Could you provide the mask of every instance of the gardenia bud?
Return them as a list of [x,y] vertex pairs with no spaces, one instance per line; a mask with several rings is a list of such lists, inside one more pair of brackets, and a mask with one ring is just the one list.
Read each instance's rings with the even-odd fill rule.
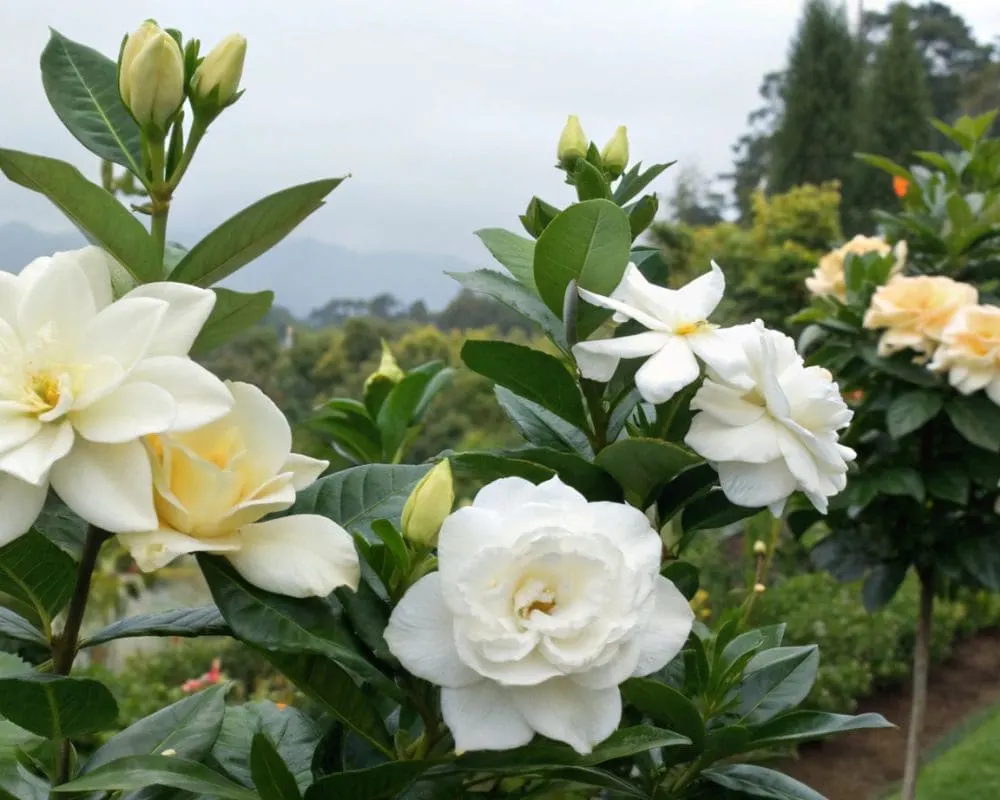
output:
[[119,67],[119,92],[124,103],[141,126],[152,126],[163,132],[169,121],[180,108],[184,100],[184,70],[183,57],[179,46],[173,38],[151,21],[147,21],[134,33],[129,36],[122,51]]
[[366,381],[365,386],[367,388],[372,383],[380,378],[389,380],[393,383],[399,383],[405,376],[405,374],[398,364],[393,355],[388,343],[382,340],[382,354],[380,363],[375,373],[371,374]]
[[451,512],[454,504],[454,491],[452,474],[449,461],[444,459],[428,472],[411,493],[402,511],[402,527],[404,536],[412,542],[429,547],[434,545],[442,525]]
[[562,165],[571,167],[576,160],[585,156],[589,147],[589,143],[580,123],[579,118],[575,115],[570,115],[560,137],[557,152],[557,158]]
[[192,96],[198,101],[208,100],[213,91],[217,90],[216,101],[220,107],[229,104],[238,91],[244,65],[246,50],[246,39],[238,34],[230,34],[212,49],[195,71],[190,84]]
[[623,172],[629,161],[629,146],[626,126],[619,126],[614,134],[601,151],[601,157],[604,165],[613,176],[618,176]]
[[753,552],[758,555],[765,555],[767,552],[767,547],[765,543],[761,540],[757,540],[753,547]]
[[753,589],[755,593],[760,594],[766,592],[766,586],[761,583],[756,583]]

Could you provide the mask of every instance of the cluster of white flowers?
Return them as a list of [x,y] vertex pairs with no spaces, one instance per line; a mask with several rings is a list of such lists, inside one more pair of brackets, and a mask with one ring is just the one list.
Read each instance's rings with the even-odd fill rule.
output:
[[290,595],[328,594],[336,585],[357,585],[359,567],[350,534],[323,517],[295,516],[257,524],[262,515],[291,507],[296,490],[318,477],[327,464],[291,454],[291,432],[283,415],[252,386],[227,386],[187,355],[215,305],[214,292],[174,282],[149,283],[114,300],[111,276],[117,265],[99,248],[89,247],[35,260],[16,276],[0,271],[0,508],[0,545],[26,533],[40,513],[50,486],[76,514],[99,528],[119,535],[144,570],[159,567],[181,554],[196,551],[224,553],[251,582]]
[[856,453],[839,443],[837,432],[849,424],[852,416],[828,370],[806,366],[788,335],[765,328],[761,322],[720,329],[706,319],[722,299],[725,281],[720,268],[713,263],[711,272],[674,291],[651,284],[630,264],[620,285],[608,298],[581,289],[580,295],[587,302],[616,311],[615,320],[633,319],[649,330],[635,335],[579,343],[572,349],[583,377],[604,382],[610,380],[622,358],[650,357],[636,373],[636,386],[645,401],[659,405],[699,378],[701,373],[695,355],[705,363],[706,376],[690,404],[696,412],[685,443],[717,468],[723,491],[733,504],[751,507],[768,506],[778,515],[790,495],[800,489],[820,511],[826,512],[829,497],[844,490],[848,465]]

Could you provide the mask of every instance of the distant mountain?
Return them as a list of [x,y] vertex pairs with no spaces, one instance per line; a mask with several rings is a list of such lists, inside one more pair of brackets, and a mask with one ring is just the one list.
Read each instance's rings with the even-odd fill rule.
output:
[[[458,283],[443,273],[473,269],[471,265],[453,257],[406,252],[359,252],[313,239],[292,236],[220,284],[241,291],[274,290],[277,302],[300,318],[334,298],[371,298],[382,293],[391,293],[405,306],[422,299],[430,310],[441,310],[458,292]],[[84,239],[74,232],[54,233],[40,231],[22,223],[0,223],[0,268],[16,272],[33,259],[56,251],[76,248],[85,245]]]

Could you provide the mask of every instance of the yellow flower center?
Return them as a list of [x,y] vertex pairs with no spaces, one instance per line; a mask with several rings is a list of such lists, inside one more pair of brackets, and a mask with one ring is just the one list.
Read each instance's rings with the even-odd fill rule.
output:
[[530,619],[534,611],[538,611],[544,614],[549,614],[558,606],[555,590],[545,581],[534,578],[529,578],[521,583],[514,595],[514,605],[517,616],[524,620]]
[[60,397],[59,380],[49,373],[40,373],[32,376],[29,382],[30,393],[34,395],[32,404],[40,411],[44,412],[53,408],[58,404]]
[[675,329],[674,333],[679,336],[687,336],[695,334],[711,328],[713,326],[705,320],[689,323],[681,325]]

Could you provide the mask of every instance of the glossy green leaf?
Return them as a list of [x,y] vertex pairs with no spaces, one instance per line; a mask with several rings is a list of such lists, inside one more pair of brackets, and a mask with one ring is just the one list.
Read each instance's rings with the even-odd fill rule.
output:
[[298,495],[295,503],[287,514],[316,513],[331,519],[347,529],[372,537],[371,525],[374,520],[385,519],[398,526],[405,502],[412,490],[432,465],[405,465],[371,464],[349,468],[322,478]]
[[90,773],[104,765],[128,756],[157,755],[169,750],[177,757],[194,761],[201,761],[212,748],[220,731],[226,706],[224,701],[228,686],[217,685],[187,697],[139,720],[111,738],[93,754],[81,769],[81,774]]
[[203,354],[229,341],[237,334],[252,327],[265,318],[273,305],[274,293],[270,290],[252,293],[240,292],[222,288],[212,288],[217,298],[212,312],[191,348],[192,355]]
[[700,573],[698,568],[689,562],[681,561],[672,561],[661,567],[661,575],[671,581],[683,595],[686,599],[691,600],[697,592],[700,584]]
[[0,715],[28,731],[47,738],[73,737],[107,729],[113,726],[118,714],[118,707],[109,690],[97,680],[59,676],[45,673],[26,672],[0,678]]
[[228,626],[216,606],[179,609],[136,616],[119,620],[100,630],[82,642],[81,647],[91,647],[119,639],[141,637],[179,637],[186,638],[206,636],[225,636],[231,633]]
[[898,439],[919,429],[932,420],[941,410],[943,406],[943,399],[939,393],[917,390],[897,396],[892,402],[886,412],[886,422],[888,431],[894,439]]
[[824,738],[841,733],[856,730],[890,728],[895,727],[880,714],[870,713],[854,716],[817,711],[801,710],[781,715],[761,725],[752,727],[751,732],[755,747],[795,744],[807,741]]
[[63,161],[13,150],[0,149],[0,169],[11,181],[47,197],[80,230],[117,260],[140,283],[158,280],[162,278],[162,262],[151,237],[141,223],[113,196],[102,188],[86,179],[77,168]]
[[42,511],[32,527],[70,556],[75,561],[79,561],[89,527],[88,523],[70,510],[54,492],[50,491]]
[[800,647],[778,647],[758,653],[750,662],[745,671],[743,680],[738,689],[738,704],[736,712],[744,720],[750,723],[764,722],[783,711],[798,705],[808,694],[816,678],[819,661],[819,652],[815,645]]
[[573,181],[576,187],[578,199],[582,201],[597,199],[610,199],[612,192],[602,169],[596,166],[586,159],[578,159],[573,170]]
[[80,143],[100,158],[123,166],[139,177],[143,175],[139,127],[122,103],[119,94],[116,63],[99,52],[65,37],[50,28],[50,39],[42,53],[40,61],[43,87],[52,108],[66,127]]
[[342,182],[343,178],[331,178],[307,183],[285,189],[266,197],[237,213],[196,244],[181,260],[171,274],[171,279],[200,286],[210,286],[222,280],[276,245],[304,220],[324,204],[324,198]]
[[70,601],[76,576],[76,565],[69,555],[36,531],[31,531],[0,549],[0,591],[26,603],[34,609],[47,628],[57,613]]
[[681,516],[681,526],[685,533],[701,530],[708,530],[719,529],[759,513],[762,509],[758,508],[749,508],[732,504],[725,496],[721,490],[713,490],[703,497],[694,500],[685,507]]
[[891,467],[877,474],[876,479],[877,490],[882,494],[894,496],[908,496],[919,502],[923,502],[925,498],[925,490],[922,478],[916,470],[906,467]]
[[621,488],[608,472],[580,455],[549,448],[526,446],[495,451],[497,455],[529,462],[554,471],[564,483],[578,490],[592,500],[605,500],[620,502],[622,498]]
[[872,569],[866,577],[862,589],[862,596],[864,607],[872,614],[882,608],[892,600],[905,579],[909,565],[904,562],[889,562],[879,564]]
[[1000,451],[1000,408],[980,393],[973,395],[953,395],[946,405],[945,410],[951,422],[960,435],[968,441],[980,448],[994,452]]
[[968,504],[970,485],[970,477],[964,465],[946,462],[935,466],[925,477],[925,483],[928,495],[960,505]]
[[250,756],[250,768],[254,784],[262,800],[301,800],[301,793],[294,777],[267,735],[258,732],[253,738]]
[[[561,317],[566,289],[571,280],[576,280],[579,287],[603,295],[609,295],[620,282],[630,257],[631,232],[628,218],[624,211],[608,200],[597,199],[576,204],[559,214],[538,238],[535,249],[533,272],[539,295],[551,311]],[[591,315],[585,320],[582,316],[578,323],[580,336],[589,335],[606,315]]]
[[685,469],[703,460],[685,448],[673,443],[650,438],[629,438],[617,441],[604,448],[596,457],[596,463],[609,473],[636,499],[638,507],[645,508],[652,502],[657,492],[667,483]]
[[718,483],[718,476],[715,470],[708,464],[701,464],[684,471],[666,485],[656,500],[661,521],[665,522],[671,519],[684,507],[707,494]]
[[541,406],[523,398],[501,386],[496,386],[494,392],[499,404],[507,414],[511,421],[528,442],[538,446],[577,453],[586,458],[593,458],[593,450],[585,433]]
[[726,644],[721,655],[721,663],[727,666],[733,663],[739,658],[752,651],[757,652],[775,648],[780,646],[785,630],[784,623],[766,626],[741,633]]
[[868,165],[873,166],[894,176],[903,178],[912,183],[914,179],[911,172],[888,158],[872,154],[858,153],[856,157]]
[[723,788],[753,798],[770,798],[774,800],[825,800],[824,797],[807,786],[780,772],[755,765],[743,764],[735,764],[705,770],[701,775],[703,779]]
[[632,166],[622,177],[613,194],[613,201],[620,205],[627,203],[641,192],[661,174],[676,162],[672,162],[654,165],[645,171],[641,171],[641,161]]
[[385,800],[398,797],[422,774],[433,766],[433,762],[423,761],[393,761],[365,769],[348,771],[327,775],[316,782],[305,792],[305,800],[326,800],[331,797],[340,800]]
[[991,591],[1000,591],[1000,542],[994,530],[990,530],[988,533],[970,536],[957,542],[956,547],[958,558],[965,570],[969,573],[985,588]]
[[22,642],[48,647],[49,643],[44,634],[25,618],[8,608],[0,607],[0,638],[6,638]]
[[382,455],[387,462],[393,463],[397,453],[404,441],[409,427],[414,424],[418,408],[424,397],[424,393],[434,376],[444,368],[439,362],[432,371],[413,371],[391,388],[378,409],[377,420],[377,427],[381,435]]
[[703,742],[705,735],[705,727],[703,719],[696,706],[683,694],[676,689],[666,684],[650,678],[633,678],[622,684],[622,692],[625,700],[655,722],[681,734],[689,739],[699,748]]
[[650,194],[642,197],[629,211],[629,220],[631,236],[633,241],[649,228],[655,218],[659,208],[659,202],[656,195]]
[[475,233],[497,261],[507,269],[519,283],[533,292],[535,288],[533,269],[535,242],[503,229],[489,228],[480,230]]
[[456,474],[465,477],[487,482],[506,477],[520,477],[537,484],[547,480],[556,474],[554,469],[527,460],[486,452],[465,452],[449,457]]
[[589,424],[578,385],[562,362],[549,354],[510,342],[469,340],[462,348],[461,356],[465,364],[474,371],[509,389],[522,398],[539,405],[578,428],[586,429]]
[[174,756],[150,755],[138,755],[121,758],[106,764],[83,776],[54,788],[55,792],[132,791],[151,786],[169,787],[192,793],[198,797],[212,797],[221,800],[260,800],[256,793],[235,783],[200,763]]

